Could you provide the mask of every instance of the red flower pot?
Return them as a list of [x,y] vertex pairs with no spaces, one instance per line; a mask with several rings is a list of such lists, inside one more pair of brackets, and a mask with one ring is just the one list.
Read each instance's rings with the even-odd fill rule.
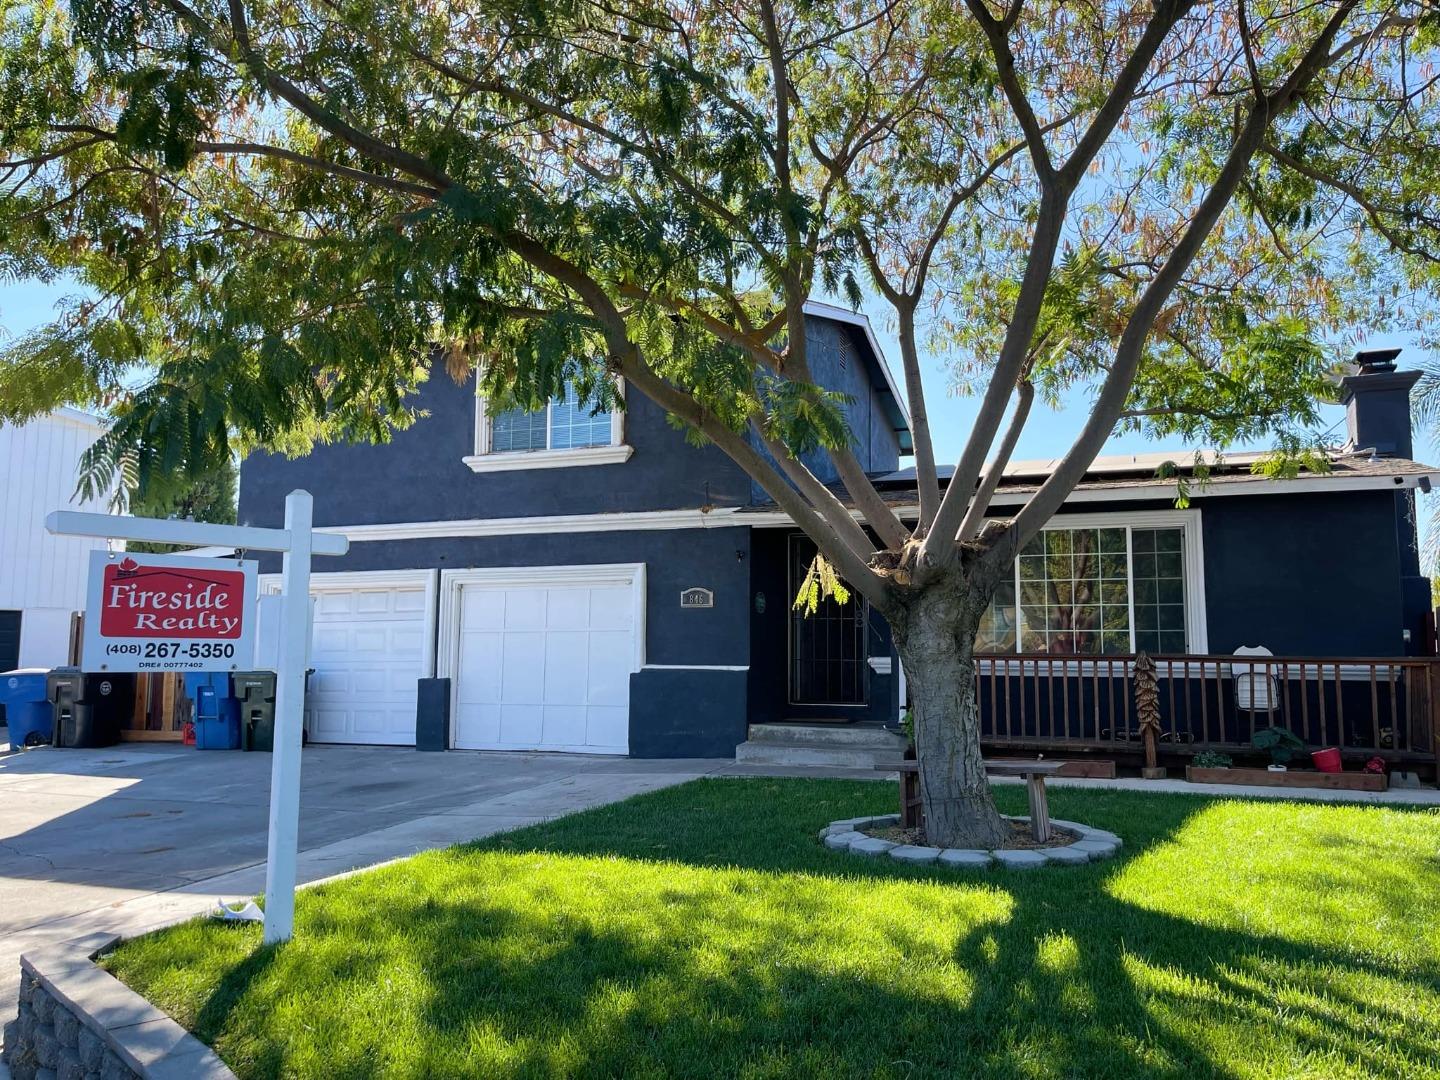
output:
[[1333,747],[1312,752],[1311,757],[1317,770],[1330,773],[1338,773],[1342,771],[1341,755],[1338,749]]

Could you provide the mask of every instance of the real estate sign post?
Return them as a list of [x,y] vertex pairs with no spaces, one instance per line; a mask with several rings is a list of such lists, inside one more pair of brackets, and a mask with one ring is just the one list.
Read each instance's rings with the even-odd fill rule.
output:
[[[233,670],[254,666],[255,563],[188,556],[94,555],[82,663],[87,670]],[[312,533],[313,505],[310,493],[298,489],[287,495],[283,530],[65,511],[48,514],[45,527],[52,533],[192,546],[217,545],[225,548],[283,552],[283,607],[276,678],[275,729],[272,771],[263,941],[269,943],[288,940],[293,933],[305,668],[310,606],[309,585],[311,555],[345,555],[349,541],[343,536]]]

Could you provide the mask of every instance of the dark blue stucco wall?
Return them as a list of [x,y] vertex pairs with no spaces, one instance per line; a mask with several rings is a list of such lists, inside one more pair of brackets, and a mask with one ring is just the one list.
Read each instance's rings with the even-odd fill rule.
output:
[[[366,542],[353,544],[346,556],[315,561],[316,572],[435,568],[555,566],[610,563],[646,563],[647,596],[646,659],[651,664],[742,666],[749,663],[748,597],[751,529],[730,527],[646,532],[550,533],[497,537]],[[680,609],[680,591],[698,585],[714,592],[714,606],[709,609]],[[261,555],[261,572],[279,571],[279,556]]]
[[750,500],[750,478],[716,447],[694,448],[667,420],[663,410],[636,392],[628,396],[625,419],[625,441],[635,448],[630,460],[620,464],[476,474],[461,460],[474,452],[475,398],[473,381],[461,386],[438,371],[423,386],[414,404],[429,413],[385,445],[339,443],[317,446],[306,456],[293,459],[266,453],[252,454],[241,467],[239,521],[257,525],[279,525],[283,517],[283,496],[290,490],[303,487],[314,496],[316,524],[336,525],[612,512],[698,507],[708,500],[715,505],[740,505]]
[[1209,645],[1211,653],[1227,653],[1242,645],[1263,645],[1278,655],[1327,656],[1395,656],[1408,652],[1403,637],[1408,615],[1402,602],[1402,551],[1411,541],[1394,492],[1377,491],[1218,498],[1201,500]]
[[630,753],[632,757],[651,758],[703,757],[733,757],[737,746],[748,738],[747,693],[747,673],[743,671],[662,670],[646,669],[631,675]]
[[[869,473],[894,472],[899,466],[900,448],[899,439],[883,407],[866,362],[869,346],[861,332],[852,327],[821,318],[807,317],[807,354],[812,376],[818,384],[845,394],[854,399],[843,408],[854,439],[853,450],[862,467]],[[833,483],[839,478],[831,458],[822,448],[803,455],[801,461],[824,483]],[[770,501],[757,484],[752,492],[756,502]]]

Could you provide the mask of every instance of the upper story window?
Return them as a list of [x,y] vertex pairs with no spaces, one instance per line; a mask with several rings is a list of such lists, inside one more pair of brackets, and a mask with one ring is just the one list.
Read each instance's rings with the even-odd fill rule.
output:
[[1122,654],[1144,651],[1153,654],[1182,654],[1205,649],[1203,586],[1200,571],[1198,519],[1190,512],[1158,512],[1126,521],[1121,514],[1080,527],[1056,524],[1030,541],[1017,557],[1011,577],[1002,582],[982,620],[975,651],[990,654],[1014,653],[1063,655]]
[[521,408],[490,411],[484,398],[477,398],[475,452],[464,459],[473,471],[482,472],[618,463],[628,460],[634,449],[625,443],[622,410],[596,410],[580,401],[568,386],[565,395],[532,412]]

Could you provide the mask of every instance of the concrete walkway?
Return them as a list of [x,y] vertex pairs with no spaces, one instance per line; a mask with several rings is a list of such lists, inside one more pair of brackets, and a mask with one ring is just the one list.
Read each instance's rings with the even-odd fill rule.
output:
[[[130,936],[206,912],[220,899],[240,899],[264,891],[270,755],[233,752],[202,753],[168,744],[126,744],[102,750],[39,750],[0,756],[0,1025],[14,1018],[21,952],[103,930]],[[711,774],[726,763],[712,760],[643,761],[578,755],[425,753],[395,748],[313,747],[303,753],[299,881],[309,883],[431,849],[506,831]]]

